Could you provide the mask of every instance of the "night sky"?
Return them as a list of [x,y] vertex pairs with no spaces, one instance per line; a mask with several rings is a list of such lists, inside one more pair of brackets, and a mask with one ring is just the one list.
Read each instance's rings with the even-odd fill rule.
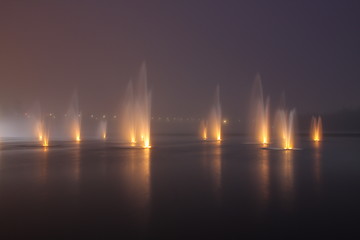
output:
[[26,109],[32,102],[39,101],[44,111],[65,112],[74,89],[78,91],[82,112],[112,113],[118,110],[128,80],[135,77],[142,62],[147,62],[149,84],[153,93],[153,115],[186,116],[197,116],[208,111],[216,85],[220,83],[223,112],[225,116],[244,116],[249,103],[249,96],[254,77],[258,72],[262,76],[265,95],[269,95],[274,107],[284,91],[289,106],[295,106],[300,113],[314,113],[333,112],[346,108],[355,109],[360,106],[360,1],[152,1],[72,1],[12,1],[0,2],[0,103],[3,108]]

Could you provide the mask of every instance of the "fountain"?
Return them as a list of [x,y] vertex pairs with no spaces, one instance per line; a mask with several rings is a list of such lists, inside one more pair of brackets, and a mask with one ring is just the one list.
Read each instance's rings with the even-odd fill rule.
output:
[[107,122],[104,118],[103,120],[100,120],[98,132],[100,139],[106,139],[107,137]]
[[217,86],[215,92],[214,103],[210,110],[207,121],[202,121],[201,127],[202,139],[205,140],[214,140],[221,141],[221,112],[219,86]]
[[278,138],[279,146],[284,150],[292,150],[294,149],[295,141],[294,122],[295,118],[295,108],[290,111],[283,109],[279,109],[276,115],[276,123]]
[[43,133],[41,141],[43,147],[48,147],[49,145],[49,128],[47,128],[43,127]]
[[311,132],[312,140],[316,142],[318,142],[322,140],[322,120],[320,116],[317,117],[313,116],[311,122]]
[[258,73],[255,78],[251,97],[250,112],[250,120],[249,125],[250,133],[252,140],[260,144],[266,145],[269,144],[270,139],[269,114],[269,98],[267,98],[265,102],[263,95],[263,92],[261,78]]
[[207,140],[207,131],[206,122],[203,120],[201,120],[200,125],[200,133],[202,140]]
[[78,93],[74,92],[69,108],[66,115],[68,127],[69,127],[70,133],[69,133],[71,138],[77,142],[80,142],[81,140],[81,115],[79,111],[79,107],[77,94]]
[[43,141],[44,135],[44,123],[41,119],[37,119],[36,122],[35,130],[36,136],[40,142]]
[[121,124],[121,138],[127,143],[131,144],[131,146],[134,146],[146,148],[151,148],[150,142],[151,108],[151,91],[148,90],[147,81],[147,75],[146,66],[144,62],[141,66],[136,85],[134,86],[131,79],[129,83],[126,92],[124,102],[123,101]]
[[26,115],[30,118],[32,127],[34,128],[33,133],[35,137],[36,140],[39,141],[42,146],[47,147],[48,147],[49,143],[49,129],[45,121],[45,119],[42,113],[41,112],[40,104],[39,103],[35,103],[30,110],[28,114],[27,112]]

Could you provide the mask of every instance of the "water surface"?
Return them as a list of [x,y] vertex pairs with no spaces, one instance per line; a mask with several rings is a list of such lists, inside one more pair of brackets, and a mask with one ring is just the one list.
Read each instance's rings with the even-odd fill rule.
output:
[[359,235],[356,230],[360,211],[360,138],[340,137],[329,137],[323,142],[315,144],[304,139],[300,141],[301,151],[285,151],[263,150],[258,145],[246,144],[241,136],[226,136],[222,142],[202,142],[191,136],[164,135],[154,136],[153,149],[136,149],[120,147],[113,141],[84,141],[79,144],[68,142],[55,142],[46,150],[30,142],[4,140],[1,144],[0,159],[0,236],[4,239],[42,237],[50,239],[77,239],[81,237],[94,237],[103,238],[118,237],[126,239],[148,238],[187,239],[232,239],[254,237],[296,238],[334,236],[342,237]]

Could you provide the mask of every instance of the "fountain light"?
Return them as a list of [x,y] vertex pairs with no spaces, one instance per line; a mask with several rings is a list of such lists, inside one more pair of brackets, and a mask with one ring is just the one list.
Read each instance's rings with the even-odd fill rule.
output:
[[42,142],[42,146],[44,147],[48,147],[49,146],[48,139],[49,138],[45,137]]
[[320,116],[317,117],[317,118],[313,116],[312,118],[311,125],[311,134],[313,141],[317,142],[321,141],[322,137],[322,120]]
[[207,128],[206,124],[204,120],[201,120],[200,125],[200,135],[202,139],[203,140],[207,140]]
[[70,136],[74,141],[79,142],[81,141],[81,116],[82,116],[79,110],[79,106],[78,101],[77,94],[78,93],[74,92],[71,100],[69,108],[67,113],[66,113],[68,117],[67,121],[69,128],[69,132]]
[[277,115],[277,119],[278,133],[280,137],[281,141],[281,148],[285,150],[290,150],[294,149],[294,142],[295,134],[294,130],[295,126],[294,127],[295,115],[295,109],[293,109],[289,112],[286,110],[282,109],[278,111]]
[[203,132],[203,140],[207,140],[207,134],[206,127]]
[[[201,121],[200,126],[200,131],[202,139],[204,140],[221,141],[221,126],[223,121],[221,117],[220,95],[219,85],[216,88],[213,105],[211,106],[210,111],[208,117],[206,121]],[[227,120],[224,121],[227,123]]]

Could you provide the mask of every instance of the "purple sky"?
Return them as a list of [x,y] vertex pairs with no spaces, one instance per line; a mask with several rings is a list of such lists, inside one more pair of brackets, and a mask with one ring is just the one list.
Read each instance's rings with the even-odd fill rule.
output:
[[262,76],[265,95],[270,95],[272,104],[277,104],[282,92],[286,93],[288,105],[296,107],[300,113],[332,112],[344,108],[358,108],[360,104],[360,1],[194,1],[190,0],[180,1],[65,1],[0,1],[0,105],[4,108],[25,108],[33,102],[38,100],[46,111],[65,112],[74,89],[78,90],[81,108],[86,112],[108,113],[117,111],[128,80],[135,75],[142,61],[147,61],[149,84],[153,92],[153,115],[197,115],[207,112],[216,84],[220,84],[224,115],[243,116],[249,103],[249,95],[255,74],[259,72]]

